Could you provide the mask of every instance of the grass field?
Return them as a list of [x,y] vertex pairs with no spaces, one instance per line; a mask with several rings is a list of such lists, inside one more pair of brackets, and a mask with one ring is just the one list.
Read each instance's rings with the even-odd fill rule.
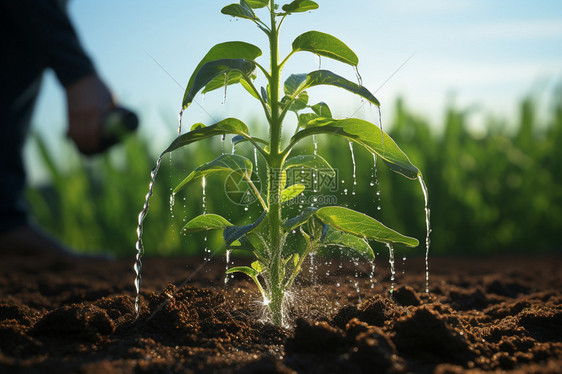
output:
[[[429,188],[432,230],[432,252],[441,254],[543,251],[560,250],[558,233],[562,222],[562,95],[559,90],[550,96],[551,105],[546,113],[539,113],[537,102],[530,98],[521,102],[516,123],[489,117],[480,131],[472,131],[472,111],[448,107],[443,124],[431,124],[422,116],[412,113],[401,100],[394,105],[394,121],[385,128],[422,172]],[[36,221],[67,244],[83,252],[113,252],[117,257],[133,255],[136,236],[137,215],[142,207],[148,186],[150,172],[157,158],[146,136],[131,137],[121,147],[86,163],[79,162],[79,156],[69,149],[63,157],[54,158],[54,151],[37,135],[33,141],[41,156],[40,162],[49,172],[49,183],[28,188],[27,195]],[[345,141],[319,136],[318,149],[339,172],[339,191],[321,191],[335,196],[340,203],[369,214],[403,233],[417,237],[423,242],[425,227],[422,192],[417,181],[403,183],[399,175],[389,172],[381,162],[377,164],[375,181],[372,155],[355,146],[357,184],[353,193],[351,153]],[[204,235],[185,237],[180,234],[183,221],[203,212],[201,187],[192,185],[183,195],[178,195],[174,207],[170,209],[169,190],[198,165],[212,160],[223,151],[231,152],[231,144],[214,139],[193,146],[164,159],[145,224],[145,245],[148,255],[200,255],[207,246],[214,249],[221,247],[220,234],[210,235],[206,244]],[[206,210],[221,214],[237,223],[247,223],[260,213],[258,203],[249,206],[246,212],[243,206],[231,204],[225,195],[224,178],[214,176],[207,181]],[[240,145],[236,152],[255,159],[249,145]],[[421,247],[407,253],[424,253]],[[312,144],[304,151],[313,152]],[[380,211],[377,195],[380,190]],[[64,159],[64,165],[54,159]]]

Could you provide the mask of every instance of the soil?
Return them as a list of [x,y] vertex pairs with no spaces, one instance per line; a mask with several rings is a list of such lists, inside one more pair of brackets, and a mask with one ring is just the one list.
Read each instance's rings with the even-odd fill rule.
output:
[[377,260],[374,279],[369,278],[370,267],[361,264],[358,269],[345,261],[337,259],[321,265],[315,274],[305,270],[298,288],[288,304],[287,327],[276,327],[268,323],[254,285],[242,276],[224,282],[224,262],[217,259],[199,269],[203,260],[182,258],[172,259],[151,258],[144,260],[141,315],[135,319],[132,260],[106,261],[92,260],[66,261],[43,258],[3,257],[0,262],[0,373],[7,373],[271,373],[449,373],[466,372],[561,373],[562,365],[562,255],[508,256],[481,258],[430,258],[430,293],[425,293],[424,258],[398,259],[394,292],[388,293],[391,285],[388,263],[382,258]]

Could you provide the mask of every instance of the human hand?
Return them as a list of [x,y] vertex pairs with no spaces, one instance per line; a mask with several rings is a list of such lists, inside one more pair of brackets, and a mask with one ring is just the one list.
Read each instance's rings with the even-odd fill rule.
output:
[[90,75],[75,82],[66,87],[67,108],[68,120],[68,135],[74,142],[81,153],[88,155],[99,152],[101,148],[101,140],[102,120],[103,114],[116,105],[108,88],[98,76],[94,75]]

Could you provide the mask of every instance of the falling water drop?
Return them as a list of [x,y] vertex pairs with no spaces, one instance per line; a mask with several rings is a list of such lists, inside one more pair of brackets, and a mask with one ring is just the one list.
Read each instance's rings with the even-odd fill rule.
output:
[[358,69],[357,66],[354,66],[354,72],[355,72],[358,83],[359,86],[363,86],[363,81]]
[[381,106],[377,106],[379,121],[379,126],[381,134],[381,144],[383,149],[385,148],[384,139],[384,133],[382,119],[382,113],[380,107]]
[[313,143],[313,152],[314,156],[316,156],[318,151],[318,147],[316,134],[314,134],[312,135]]
[[234,154],[235,152],[235,144],[233,141],[232,146],[231,154]]
[[170,204],[170,212],[172,215],[173,217],[173,208],[175,204],[175,195],[176,195],[173,191],[170,195],[169,206]]
[[[231,250],[227,249],[226,252],[226,271],[228,271],[230,263],[230,260]],[[227,285],[229,279],[229,275],[227,273],[224,280],[226,286],[226,283]]]
[[376,188],[376,192],[375,193],[376,197],[377,211],[381,210],[380,186],[378,177],[377,166],[377,156],[374,152],[373,155],[373,166],[371,170],[371,179],[370,186]]
[[391,243],[386,243],[386,245],[389,250],[389,262],[391,269],[391,284],[390,291],[388,292],[392,293],[394,292],[395,282],[395,266],[394,249]]
[[182,120],[183,112],[184,110],[182,109],[179,114],[178,117],[178,135],[182,134],[181,133],[182,127]]
[[254,159],[255,169],[255,173],[257,174],[259,173],[258,162],[258,157],[257,148],[254,147]]
[[352,172],[353,184],[351,194],[354,195],[356,194],[356,187],[357,183],[356,176],[356,162],[354,153],[353,144],[350,140],[349,142],[348,142],[351,155],[352,163]]
[[226,103],[227,95],[227,90],[229,77],[228,73],[225,74],[224,87],[224,93],[222,105]]
[[207,214],[206,199],[206,177],[202,177],[202,200],[203,214]]
[[144,248],[142,239],[143,231],[143,222],[148,212],[149,206],[149,201],[153,193],[156,177],[164,155],[160,156],[151,172],[151,178],[143,207],[138,216],[138,223],[136,231],[137,235],[137,241],[135,247],[137,252],[134,265],[135,277],[134,283],[136,292],[135,303],[135,310],[137,319],[139,315],[140,293],[142,280],[141,272],[142,268],[142,257],[144,253]]
[[221,145],[222,155],[226,154],[225,153],[225,140],[226,136],[224,133],[221,137]]
[[425,219],[426,227],[426,237],[425,242],[426,242],[425,265],[425,276],[426,278],[425,291],[427,295],[429,292],[429,263],[428,259],[430,246],[430,236],[431,232],[430,219],[430,213],[428,197],[428,191],[426,186],[423,180],[421,173],[418,177],[423,192],[424,198]]
[[376,264],[374,258],[371,263],[371,270],[369,276],[371,285],[371,289],[373,289],[375,285],[376,281],[375,276]]
[[358,303],[361,303],[362,302],[362,298],[361,297],[359,284],[356,280],[354,283],[354,286],[358,296]]
[[316,270],[315,257],[315,253],[313,252],[311,252],[309,256],[310,258],[310,266],[309,271],[311,275],[311,282],[314,286],[316,283]]
[[319,55],[317,55],[318,59],[318,70],[321,70],[322,64],[321,56]]

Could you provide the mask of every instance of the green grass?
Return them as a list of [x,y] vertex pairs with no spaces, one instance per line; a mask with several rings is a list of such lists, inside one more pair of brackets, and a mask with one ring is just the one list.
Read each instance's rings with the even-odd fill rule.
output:
[[[461,253],[530,252],[560,249],[558,232],[562,222],[562,96],[558,90],[551,98],[553,103],[548,112],[539,116],[537,103],[528,98],[521,103],[517,123],[507,123],[503,119],[489,118],[485,125],[485,134],[474,135],[470,128],[472,112],[449,107],[443,124],[434,126],[421,116],[411,113],[401,101],[396,102],[393,124],[385,124],[385,128],[423,173],[429,189],[432,227],[432,253]],[[79,250],[89,252],[109,251],[118,256],[133,256],[135,249],[137,216],[143,204],[148,185],[150,172],[157,158],[146,137],[131,137],[120,147],[87,163],[82,163],[73,151],[67,150],[66,165],[54,163],[53,151],[36,135],[33,145],[39,148],[42,163],[49,171],[50,181],[47,185],[29,187],[27,194],[36,221],[67,244]],[[391,172],[379,161],[377,171],[380,184],[382,209],[378,212],[374,186],[370,186],[373,161],[369,153],[355,146],[358,181],[355,197],[351,195],[352,184],[350,151],[347,142],[321,135],[318,139],[320,153],[338,170],[345,183],[335,194],[340,202],[347,201],[348,206],[380,219],[397,230],[417,237],[422,243],[425,236],[422,192],[417,182],[404,183],[404,178]],[[184,237],[179,230],[183,222],[203,212],[201,187],[192,186],[177,196],[172,215],[169,202],[170,189],[198,165],[213,160],[221,151],[221,140],[213,139],[174,153],[171,159],[166,156],[159,174],[145,225],[145,245],[148,255],[189,255],[202,254],[205,247],[204,234]],[[243,207],[229,204],[224,192],[224,180],[214,175],[207,182],[207,209],[239,223],[239,217],[249,213],[254,219],[260,214],[259,205],[255,202],[246,213]],[[253,152],[242,143],[236,150],[253,160]],[[215,235],[208,238],[209,248],[220,248],[220,238]],[[424,253],[421,249],[407,249],[408,253]],[[230,153],[231,145],[227,140],[224,150]],[[349,188],[348,196],[343,195],[343,188]]]

